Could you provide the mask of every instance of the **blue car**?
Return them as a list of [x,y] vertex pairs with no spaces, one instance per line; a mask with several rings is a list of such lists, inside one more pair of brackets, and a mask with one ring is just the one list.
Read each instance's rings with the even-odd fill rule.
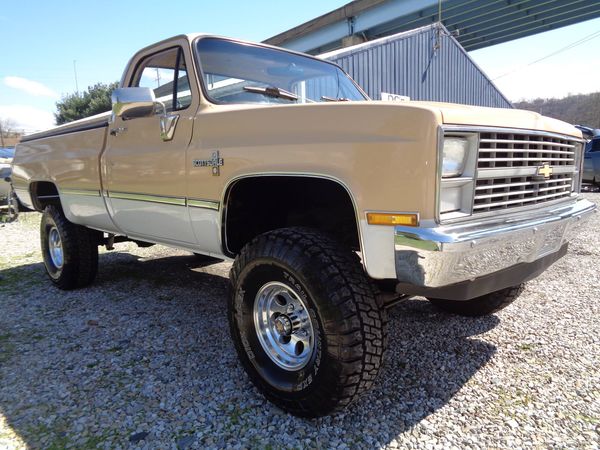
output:
[[587,142],[584,155],[583,182],[593,184],[600,187],[600,135],[596,135],[591,140]]

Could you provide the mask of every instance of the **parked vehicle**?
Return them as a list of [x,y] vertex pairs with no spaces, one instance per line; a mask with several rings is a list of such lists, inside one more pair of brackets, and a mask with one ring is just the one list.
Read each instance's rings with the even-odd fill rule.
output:
[[62,290],[88,286],[96,276],[99,244],[109,247],[118,240],[157,243],[233,261],[228,314],[232,338],[245,371],[268,399],[293,414],[314,417],[345,407],[371,386],[383,362],[386,345],[386,308],[403,295],[424,295],[443,310],[474,316],[492,314],[517,298],[523,282],[532,279],[565,254],[570,239],[596,206],[579,195],[583,139],[573,126],[532,112],[436,103],[371,101],[354,81],[336,65],[311,56],[264,45],[205,35],[177,36],[140,50],[131,60],[113,97],[113,112],[84,119],[24,138],[15,155],[13,183],[21,202],[42,212],[41,240],[45,267],[52,282]]
[[593,184],[600,187],[600,130],[594,130],[594,134],[589,139],[585,146],[583,176],[583,182]]
[[14,155],[14,149],[8,148],[0,148],[0,199],[6,199],[11,191],[11,187],[9,182],[5,179],[10,178],[12,171],[11,165]]
[[11,179],[12,168],[11,166],[15,151],[14,148],[0,148],[0,205],[4,206],[0,211],[3,215],[2,220],[7,221],[11,221],[16,220],[19,212],[19,206],[17,198],[10,183]]

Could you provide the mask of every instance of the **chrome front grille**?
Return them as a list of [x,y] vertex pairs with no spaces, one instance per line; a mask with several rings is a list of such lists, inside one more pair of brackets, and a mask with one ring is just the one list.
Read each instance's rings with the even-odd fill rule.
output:
[[489,132],[480,133],[478,168],[521,167],[538,166],[545,163],[555,166],[574,166],[576,142],[561,138],[537,134],[524,134]]
[[551,175],[548,180],[540,180],[535,177],[528,176],[524,177],[517,177],[478,179],[476,183],[473,207],[474,213],[500,210],[518,206],[532,205],[569,196],[571,192],[573,178],[568,174]]
[[[479,134],[479,147],[473,204],[473,214],[496,211],[548,202],[571,196],[577,167],[576,163],[577,157],[576,152],[579,145],[576,140],[538,133],[486,132]],[[547,170],[550,166],[552,174],[546,177],[540,174],[540,167]]]

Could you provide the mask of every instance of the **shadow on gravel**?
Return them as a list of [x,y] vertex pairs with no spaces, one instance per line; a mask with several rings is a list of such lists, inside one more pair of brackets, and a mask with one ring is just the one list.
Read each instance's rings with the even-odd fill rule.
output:
[[386,363],[374,390],[357,404],[349,414],[349,423],[354,423],[365,430],[376,429],[375,440],[381,444],[386,444],[444,406],[464,385],[472,376],[492,358],[497,347],[475,337],[494,328],[500,322],[496,316],[475,319],[455,316],[437,311],[425,298],[406,301],[390,311],[390,331]]
[[385,445],[447,403],[466,382],[495,354],[495,347],[474,337],[498,325],[498,318],[464,319],[436,312],[426,301],[411,300],[390,311],[390,338],[386,364],[374,389],[346,412],[312,421],[293,418],[267,403],[247,381],[230,342],[226,313],[228,265],[193,256],[171,256],[150,260],[129,254],[115,252],[100,255],[100,273],[94,286],[78,291],[62,292],[49,285],[41,263],[0,270],[0,412],[14,432],[31,448],[87,448],[144,445],[151,447],[227,447],[243,440],[244,447],[281,447],[284,432],[286,444],[296,448],[331,447],[342,441],[351,447]]

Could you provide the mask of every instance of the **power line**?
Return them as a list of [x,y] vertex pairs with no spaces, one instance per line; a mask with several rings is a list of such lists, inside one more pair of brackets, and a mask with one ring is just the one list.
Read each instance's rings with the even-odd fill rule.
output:
[[492,79],[492,81],[495,81],[506,76],[533,65],[549,58],[587,42],[600,36],[600,29],[566,46],[547,55],[543,57],[533,61],[525,65],[512,70]]

